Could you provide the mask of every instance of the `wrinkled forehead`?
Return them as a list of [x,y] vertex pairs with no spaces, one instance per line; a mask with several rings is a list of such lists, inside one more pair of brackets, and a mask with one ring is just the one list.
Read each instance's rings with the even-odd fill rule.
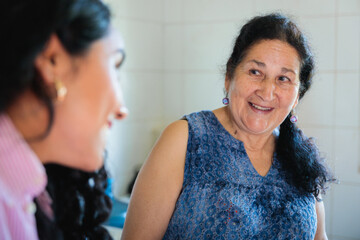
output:
[[258,63],[258,65],[265,66],[270,63],[273,65],[277,64],[281,67],[291,68],[294,72],[299,73],[300,67],[300,62],[301,60],[298,51],[291,45],[286,42],[279,40],[263,40],[259,41],[250,47],[239,64],[240,66],[249,62],[253,62]]

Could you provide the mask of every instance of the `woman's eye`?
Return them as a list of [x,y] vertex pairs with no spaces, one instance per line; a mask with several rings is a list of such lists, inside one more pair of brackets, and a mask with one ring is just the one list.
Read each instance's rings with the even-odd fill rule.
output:
[[250,75],[256,75],[257,76],[261,75],[260,71],[259,71],[255,69],[250,69],[252,70],[249,70]]
[[290,81],[290,79],[288,77],[282,76],[278,78],[280,79],[279,80],[282,82]]

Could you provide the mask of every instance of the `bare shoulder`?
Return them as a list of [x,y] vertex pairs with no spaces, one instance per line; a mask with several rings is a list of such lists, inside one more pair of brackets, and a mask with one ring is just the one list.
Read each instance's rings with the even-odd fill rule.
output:
[[[151,161],[152,159],[162,160],[166,160],[161,157],[162,153],[167,153],[167,159],[172,156],[176,156],[175,159],[184,159],[185,155],[188,138],[188,124],[186,120],[177,120],[166,127],[159,138],[154,147],[150,155],[148,160]],[[151,155],[156,155],[159,157],[153,158]]]
[[122,239],[130,240],[135,239],[162,239],[174,210],[175,205],[182,188],[187,144],[188,134],[188,123],[184,120],[180,120],[172,123],[165,128],[152,150],[141,170],[136,181],[129,206],[123,232]]
[[317,229],[314,240],[328,240],[325,228],[325,210],[321,195],[319,195],[320,201],[316,201],[315,205],[317,218]]
[[178,183],[182,182],[186,154],[188,135],[188,126],[187,121],[183,120],[179,120],[172,123],[166,127],[155,144],[140,172],[140,176],[149,173],[155,174],[159,177],[163,176],[164,180],[165,180],[171,172],[176,174],[172,176],[174,180],[176,179]]
[[[164,130],[162,134],[162,136],[178,138],[185,137],[187,138],[188,134],[188,122],[185,120],[178,120],[174,122],[173,122],[167,126]],[[179,140],[181,140],[180,138]]]

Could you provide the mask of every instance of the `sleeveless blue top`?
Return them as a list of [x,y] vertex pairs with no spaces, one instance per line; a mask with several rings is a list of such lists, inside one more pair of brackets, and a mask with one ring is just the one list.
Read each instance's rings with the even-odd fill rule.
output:
[[314,239],[317,226],[317,220],[315,206],[315,199],[313,195],[299,191],[285,181],[286,174],[282,169],[275,152],[272,165],[266,176],[259,175],[248,158],[243,143],[235,138],[224,128],[211,111],[203,111],[185,116],[188,122],[189,134],[185,164],[184,180],[181,193],[177,201],[174,212],[163,239],[169,240],[182,239],[287,239]]

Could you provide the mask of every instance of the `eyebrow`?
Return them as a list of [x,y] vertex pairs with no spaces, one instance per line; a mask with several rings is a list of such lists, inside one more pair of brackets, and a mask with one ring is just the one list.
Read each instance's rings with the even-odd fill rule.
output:
[[[254,59],[251,60],[247,62],[253,62],[259,66],[260,67],[266,67],[266,64],[262,62],[258,61]],[[295,71],[291,69],[283,67],[281,69],[282,74],[283,73],[285,73],[290,72],[296,75]]]
[[265,67],[267,65],[265,63],[257,61],[257,60],[254,59],[247,62],[254,62],[256,64],[261,67]]
[[283,67],[281,70],[283,74],[284,73],[290,72],[296,75],[295,71],[294,70]]

